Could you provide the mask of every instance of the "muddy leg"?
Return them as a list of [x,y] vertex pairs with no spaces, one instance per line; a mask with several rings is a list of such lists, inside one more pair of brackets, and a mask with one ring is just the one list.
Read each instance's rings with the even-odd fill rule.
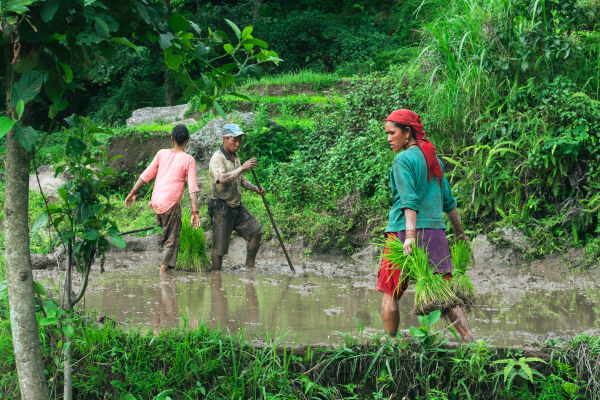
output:
[[460,307],[456,307],[450,311],[449,311],[447,315],[451,323],[457,322],[455,324],[456,329],[462,338],[463,342],[473,341],[473,336],[467,319]]
[[247,255],[245,265],[248,268],[255,268],[255,259],[260,246],[261,237],[263,232],[259,232],[251,237],[247,244]]
[[384,325],[384,329],[391,337],[395,337],[397,333],[399,324],[399,316],[398,301],[396,300],[390,295],[386,293],[382,293],[382,317]]
[[160,267],[160,274],[163,275],[161,274],[166,274],[167,270],[168,270],[168,266],[165,264],[161,264]]
[[212,266],[212,270],[221,270],[223,258],[223,256],[217,254],[217,253],[216,249],[213,249],[212,252],[211,256]]

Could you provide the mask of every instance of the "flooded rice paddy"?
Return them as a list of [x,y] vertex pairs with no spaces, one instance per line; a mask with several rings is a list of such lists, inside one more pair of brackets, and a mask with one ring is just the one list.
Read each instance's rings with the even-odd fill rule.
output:
[[[296,274],[291,274],[284,260],[257,260],[257,268],[249,271],[242,268],[226,267],[220,272],[189,272],[171,271],[161,277],[154,263],[156,253],[118,253],[108,257],[106,273],[92,272],[84,304],[86,309],[114,317],[124,327],[154,331],[186,325],[193,327],[201,320],[210,325],[232,330],[242,328],[248,341],[261,342],[270,337],[286,335],[284,341],[305,344],[338,343],[342,337],[340,332],[355,334],[360,330],[365,337],[382,332],[380,308],[381,294],[375,290],[376,266],[358,263],[346,258],[312,258],[295,260]],[[596,334],[600,333],[600,294],[597,271],[575,273],[567,268],[519,267],[487,268],[483,266],[472,266],[469,273],[476,290],[474,306],[469,319],[476,338],[482,338],[498,346],[538,346],[547,338],[570,337],[580,333]],[[410,289],[400,301],[401,316],[400,329],[407,331],[410,325],[419,325],[416,317],[411,314],[414,292]],[[37,278],[50,287],[58,280],[57,272],[39,271]],[[435,326],[442,330],[443,322]]]

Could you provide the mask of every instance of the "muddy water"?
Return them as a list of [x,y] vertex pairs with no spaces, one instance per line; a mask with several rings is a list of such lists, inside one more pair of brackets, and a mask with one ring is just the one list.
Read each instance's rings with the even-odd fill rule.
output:
[[[154,253],[122,256],[107,262],[107,273],[92,273],[85,301],[85,308],[112,316],[126,327],[157,331],[187,324],[193,327],[200,321],[232,330],[242,328],[248,340],[261,342],[267,336],[285,336],[285,341],[303,343],[337,343],[341,338],[340,332],[356,334],[358,328],[367,336],[381,331],[380,293],[375,290],[375,266],[354,263],[345,259],[295,259],[297,274],[291,275],[283,261],[259,261],[255,271],[227,268],[220,272],[190,273],[171,271],[162,279],[153,265]],[[475,305],[469,317],[475,335],[499,346],[529,346],[542,344],[545,339],[574,336],[579,333],[600,334],[600,293],[597,272],[579,273],[563,268],[504,268],[497,270],[473,266],[469,273],[476,289]],[[411,313],[413,293],[410,289],[400,301],[401,315],[400,327],[405,330],[419,322]],[[51,274],[46,276],[46,283],[50,284]],[[438,323],[437,329],[443,329],[444,323]]]

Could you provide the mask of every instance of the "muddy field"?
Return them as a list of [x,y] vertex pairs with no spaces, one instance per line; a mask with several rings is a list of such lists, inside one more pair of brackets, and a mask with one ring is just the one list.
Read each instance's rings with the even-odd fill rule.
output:
[[[224,264],[224,271],[195,273],[171,271],[162,280],[155,265],[156,252],[111,253],[105,265],[106,273],[100,274],[97,267],[92,273],[83,306],[89,310],[112,316],[125,327],[155,331],[184,324],[194,326],[200,321],[232,330],[242,327],[249,341],[263,342],[266,336],[284,335],[287,341],[305,344],[334,343],[341,339],[341,333],[362,333],[366,337],[382,331],[380,311],[380,293],[375,290],[376,262],[358,262],[350,258],[313,256],[297,253],[292,257],[297,273],[291,274],[284,258],[273,252],[262,252],[254,271],[237,266],[243,259],[243,254],[234,252]],[[475,336],[500,346],[538,347],[548,338],[571,337],[579,333],[599,334],[600,295],[597,271],[577,271],[562,265],[537,263],[532,266],[471,265],[469,274],[476,291],[474,308],[469,317]],[[413,293],[410,289],[401,300],[401,329],[407,331],[410,326],[419,322],[411,313]],[[56,287],[60,271],[35,271],[36,277],[47,286]],[[439,322],[438,329],[444,329],[444,324]]]

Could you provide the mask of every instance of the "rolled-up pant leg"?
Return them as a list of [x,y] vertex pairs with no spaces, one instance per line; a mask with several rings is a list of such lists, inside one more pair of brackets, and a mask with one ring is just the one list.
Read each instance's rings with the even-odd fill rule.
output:
[[163,230],[160,260],[161,265],[165,265],[173,267],[176,266],[178,251],[180,240],[180,234],[182,225],[181,216],[181,209],[180,204],[176,204],[166,212],[162,214],[156,214],[157,223]]

